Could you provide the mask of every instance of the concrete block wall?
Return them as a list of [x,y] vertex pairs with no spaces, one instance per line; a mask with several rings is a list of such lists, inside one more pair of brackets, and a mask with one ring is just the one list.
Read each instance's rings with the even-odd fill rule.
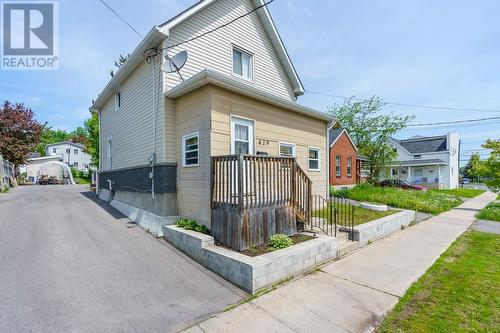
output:
[[304,272],[329,259],[336,257],[337,253],[337,240],[331,237],[323,236],[280,250],[255,257],[250,257],[228,249],[214,245],[214,237],[182,229],[174,225],[163,227],[163,236],[166,240],[201,264],[249,293],[253,293],[291,276],[295,276]]
[[407,227],[411,222],[415,221],[415,211],[404,210],[402,211],[367,223],[365,223],[354,227],[354,240],[359,241],[359,246],[365,246],[369,241],[373,241],[384,237],[399,230],[403,227]]

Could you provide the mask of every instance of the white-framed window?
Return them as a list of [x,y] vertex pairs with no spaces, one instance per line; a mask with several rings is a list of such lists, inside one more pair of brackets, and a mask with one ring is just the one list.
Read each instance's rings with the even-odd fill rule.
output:
[[66,153],[69,154],[70,154],[71,149],[67,148],[69,149],[66,149]]
[[113,166],[113,152],[112,139],[108,139],[107,141],[108,157],[108,170],[112,170]]
[[350,155],[347,159],[347,177],[352,177],[352,158]]
[[52,148],[52,153],[57,154],[57,148]]
[[115,108],[116,110],[120,109],[120,108],[122,104],[122,95],[121,91],[117,91],[115,94]]
[[279,142],[279,156],[282,157],[296,157],[296,145],[294,144],[289,143],[285,142]]
[[232,55],[233,74],[239,77],[252,81],[253,79],[253,55],[237,47],[233,46]]
[[335,160],[335,171],[336,177],[340,178],[341,176],[341,157],[340,155],[336,155]]
[[79,151],[78,149],[74,149],[74,154],[77,155],[78,155]]
[[245,155],[250,154],[254,154],[254,149],[255,145],[254,134],[255,125],[254,120],[231,116],[231,154],[241,154]]
[[308,169],[311,171],[320,171],[320,149],[316,147],[308,147]]
[[74,162],[73,165],[75,168],[78,168],[79,165],[78,162]]
[[199,165],[199,133],[197,132],[182,137],[182,149],[183,167],[194,167]]

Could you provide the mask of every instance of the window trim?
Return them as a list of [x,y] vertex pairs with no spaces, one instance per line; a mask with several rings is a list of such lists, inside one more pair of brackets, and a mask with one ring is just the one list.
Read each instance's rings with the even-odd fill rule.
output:
[[352,178],[352,156],[350,156],[347,158],[346,165],[346,174],[348,178]]
[[[341,168],[342,164],[342,156],[340,154],[336,154],[335,157],[335,174],[336,178],[341,178],[342,176],[342,172]],[[339,171],[337,174],[337,166]],[[337,157],[338,159],[338,164],[337,161]]]
[[107,169],[109,170],[113,170],[113,146],[112,137],[109,137],[107,140]]
[[[255,73],[255,63],[254,58],[255,60],[255,55],[247,50],[234,44],[232,44],[231,51],[231,72],[233,76],[244,80],[250,82],[254,83]],[[234,52],[235,50],[243,54],[248,54],[246,55],[250,56],[251,62],[250,79],[242,75],[240,75],[234,72]]]
[[[291,143],[287,142],[279,141],[278,144],[278,156],[281,157],[295,158],[296,156],[296,144]],[[288,146],[292,147],[292,156],[282,156],[281,153],[281,145]]]
[[116,91],[114,95],[115,111],[117,111],[121,108],[123,103],[122,98],[122,93],[121,89],[120,89]]
[[[230,150],[231,154],[235,154],[235,123],[235,119],[237,120],[241,120],[253,123],[252,140],[249,139],[249,155],[253,155],[255,154],[256,146],[256,121],[253,119],[240,116],[236,115],[230,115]],[[250,149],[251,146],[252,149]]]
[[[199,167],[200,161],[200,143],[199,132],[195,132],[182,136],[182,165],[184,168],[195,167]],[[186,153],[189,152],[195,152],[193,151],[197,151],[197,158],[198,160],[196,164],[186,164]],[[186,150],[186,140],[189,139],[193,138],[196,137],[198,141],[198,148],[187,151]]]
[[[308,155],[307,154],[308,166],[308,170],[311,171],[320,172],[321,170],[321,150],[319,147],[309,146],[307,151]],[[316,159],[311,159],[309,155],[310,150],[314,150],[318,152],[318,158]],[[311,168],[310,167],[310,160],[317,160],[318,164],[318,168],[317,169]]]

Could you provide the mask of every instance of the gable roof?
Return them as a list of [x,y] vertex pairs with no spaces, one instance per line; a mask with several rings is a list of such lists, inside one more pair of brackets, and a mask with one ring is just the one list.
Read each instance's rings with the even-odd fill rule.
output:
[[328,113],[319,111],[313,109],[274,95],[246,84],[236,79],[213,70],[205,69],[190,78],[166,92],[164,94],[167,98],[175,99],[206,85],[211,84],[228,90],[249,97],[280,107],[318,119],[328,122],[332,122],[333,118]]
[[[256,13],[259,17],[284,68],[293,87],[295,96],[303,95],[305,91],[302,83],[295,69],[273,20],[267,6],[258,9]],[[173,28],[191,17],[217,0],[201,0],[195,4],[159,26],[161,32],[167,35],[169,34],[169,30]],[[265,0],[251,0],[251,1],[255,8],[266,4]]]
[[69,141],[63,141],[61,142],[53,143],[46,145],[46,150],[48,147],[55,146],[65,144],[66,144],[78,147],[83,149],[84,147],[85,149],[85,145],[80,143]]
[[344,132],[356,151],[358,151],[358,149],[347,131],[347,130],[341,127],[335,128],[332,127],[329,131],[329,147],[331,148],[337,141]]
[[391,138],[396,144],[403,148],[411,154],[415,154],[426,153],[434,152],[447,151],[447,136],[446,135],[442,136],[437,136],[429,137],[415,136],[408,139],[399,140],[397,139]]

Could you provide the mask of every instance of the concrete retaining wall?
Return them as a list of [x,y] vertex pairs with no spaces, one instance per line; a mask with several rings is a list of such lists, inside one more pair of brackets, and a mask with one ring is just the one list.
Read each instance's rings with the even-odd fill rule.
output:
[[255,257],[250,257],[222,247],[214,245],[214,237],[196,232],[185,230],[173,225],[163,227],[163,236],[166,240],[201,264],[249,293],[254,293],[260,289],[292,276],[300,274],[337,255],[337,239],[323,236],[280,250]]
[[129,205],[125,203],[121,202],[117,200],[111,200],[110,205],[125,215],[130,219],[149,232],[159,237],[163,237],[163,231],[162,227],[166,225],[171,225],[176,223],[178,216],[169,216],[165,217],[156,215],[152,213]]
[[369,241],[373,241],[384,237],[396,231],[401,230],[402,226],[407,227],[411,222],[415,221],[415,211],[403,210],[403,211],[366,223],[354,227],[354,240],[359,241],[359,246],[365,246]]

